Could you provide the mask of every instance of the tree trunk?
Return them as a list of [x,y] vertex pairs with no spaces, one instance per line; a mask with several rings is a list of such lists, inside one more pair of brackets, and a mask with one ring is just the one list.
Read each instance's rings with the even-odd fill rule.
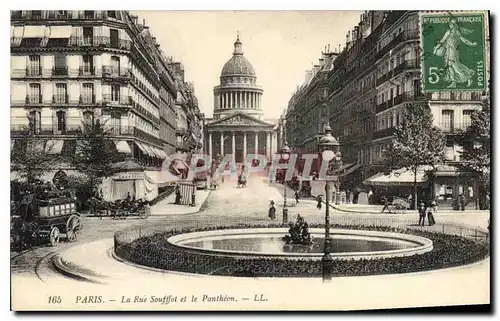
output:
[[418,198],[417,187],[417,169],[419,168],[415,168],[414,171],[414,203],[414,207],[417,211],[418,209],[418,203],[417,196]]

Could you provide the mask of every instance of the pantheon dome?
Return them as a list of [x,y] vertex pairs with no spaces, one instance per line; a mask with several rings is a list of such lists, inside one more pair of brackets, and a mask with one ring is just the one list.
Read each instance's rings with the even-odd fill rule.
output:
[[214,87],[214,120],[227,116],[236,112],[241,112],[259,118],[264,114],[261,106],[261,99],[263,91],[261,87],[256,84],[257,77],[254,69],[251,63],[244,57],[242,45],[238,35],[234,46],[233,55],[223,66],[220,77],[220,85]]

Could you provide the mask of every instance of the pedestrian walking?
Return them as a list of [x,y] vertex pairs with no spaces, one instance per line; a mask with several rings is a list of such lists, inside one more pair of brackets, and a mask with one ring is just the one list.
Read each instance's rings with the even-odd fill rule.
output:
[[388,199],[384,194],[382,197],[382,201],[384,206],[381,212],[382,213],[387,209],[390,213],[389,207],[389,203]]
[[460,192],[459,199],[459,206],[461,211],[464,211],[465,209],[465,197],[462,192],[461,194]]
[[296,202],[296,206],[299,202],[300,196],[299,194],[299,190],[297,188],[294,193],[295,198]]
[[427,217],[429,226],[431,226],[435,225],[435,221],[432,208],[430,206],[429,209],[427,211]]
[[426,211],[425,203],[421,202],[418,210],[419,216],[419,226],[421,226],[423,227],[425,223]]
[[317,201],[317,209],[321,210],[322,206],[322,195],[318,195],[316,199]]
[[268,217],[272,220],[274,220],[276,217],[276,209],[274,205],[275,205],[274,201],[272,200],[271,199],[268,213]]
[[368,193],[368,202],[371,206],[373,204],[373,200],[374,194],[371,188]]

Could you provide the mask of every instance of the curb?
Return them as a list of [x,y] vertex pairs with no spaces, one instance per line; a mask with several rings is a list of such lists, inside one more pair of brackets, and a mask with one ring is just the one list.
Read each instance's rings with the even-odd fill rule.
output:
[[66,265],[62,260],[61,256],[59,254],[52,258],[52,264],[56,271],[67,277],[81,281],[97,284],[106,284],[106,283],[93,276],[90,276],[80,272],[76,271],[73,269],[67,266]]

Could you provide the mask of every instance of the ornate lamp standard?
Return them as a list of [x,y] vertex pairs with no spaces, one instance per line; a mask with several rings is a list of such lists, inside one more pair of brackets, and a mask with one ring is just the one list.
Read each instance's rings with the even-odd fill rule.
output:
[[[283,180],[284,184],[284,195],[283,216],[283,222],[285,225],[288,221],[288,216],[287,199],[287,195],[286,176],[286,172],[285,174],[285,179]],[[287,164],[289,160],[290,156],[291,150],[288,146],[288,142],[285,142],[285,146],[280,150],[280,158],[283,162]]]
[[[327,175],[331,177],[332,169],[336,171],[342,167],[342,156],[340,152],[340,145],[337,139],[336,139],[331,135],[332,129],[328,124],[325,128],[325,134],[319,139],[318,145],[320,148],[322,159],[328,161],[328,166]],[[333,260],[330,254],[331,247],[330,228],[329,203],[330,199],[330,187],[329,182],[327,179],[325,183],[326,204],[325,225],[324,255],[322,259],[323,281],[332,279]],[[338,176],[335,181],[338,182]]]

